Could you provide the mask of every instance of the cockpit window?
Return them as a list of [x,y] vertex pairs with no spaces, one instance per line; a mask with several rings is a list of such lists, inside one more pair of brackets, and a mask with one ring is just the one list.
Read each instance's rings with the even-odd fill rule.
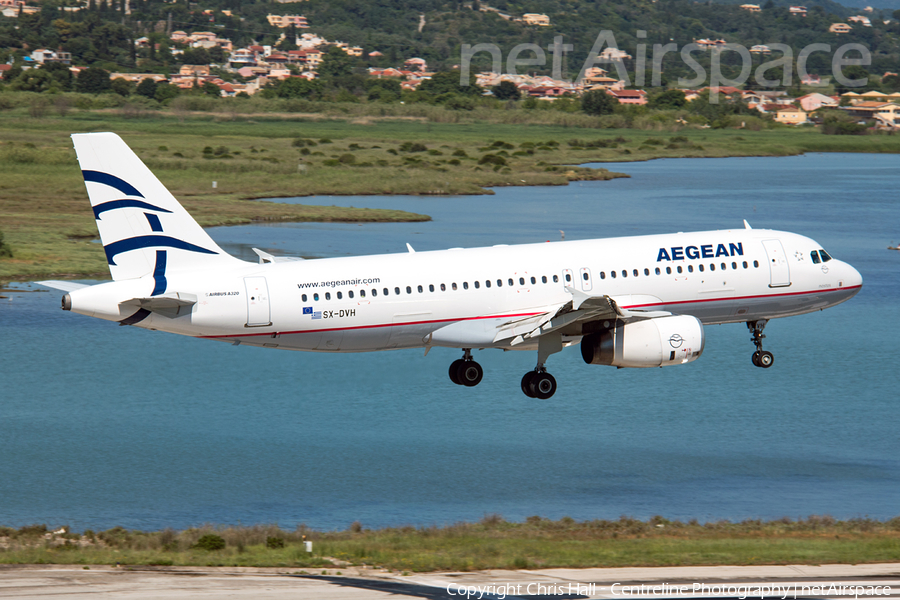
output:
[[823,262],[827,262],[831,260],[832,260],[832,258],[824,249],[820,249],[819,252],[821,258]]
[[819,256],[818,251],[814,250],[810,252],[811,259],[814,264],[819,264],[821,261]]

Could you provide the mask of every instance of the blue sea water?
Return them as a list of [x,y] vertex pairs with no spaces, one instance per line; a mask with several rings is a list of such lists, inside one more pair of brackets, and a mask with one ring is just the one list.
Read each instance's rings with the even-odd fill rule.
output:
[[486,374],[478,388],[461,388],[450,383],[445,370],[459,352],[444,349],[341,355],[288,352],[229,345],[125,327],[61,311],[58,292],[18,291],[0,302],[0,525],[69,524],[76,529],[185,527],[206,522],[342,528],[359,519],[365,526],[445,524],[496,513],[514,521],[533,515],[582,519],[653,516],[702,520],[817,515],[887,518],[900,514],[900,451],[897,360],[900,335],[900,253],[884,249],[900,240],[900,157],[892,155],[819,154],[786,158],[676,159],[602,166],[630,174],[632,178],[554,187],[497,188],[494,195],[465,197],[335,197],[286,200],[308,203],[398,208],[433,215],[433,222],[410,224],[279,224],[211,229],[211,235],[227,250],[253,261],[252,246],[283,254],[318,257],[406,251],[406,242],[421,250],[559,239],[561,229],[569,239],[741,227],[744,218],[754,227],[790,230],[813,237],[834,256],[856,265],[866,282],[853,300],[828,311],[770,322],[765,346],[777,356],[771,370],[752,367],[749,334],[742,325],[708,326],[706,352],[695,364],[664,369],[624,370],[584,365],[576,347],[552,357],[548,365],[561,387],[549,402],[525,398],[518,381],[535,363],[534,353],[477,352]]

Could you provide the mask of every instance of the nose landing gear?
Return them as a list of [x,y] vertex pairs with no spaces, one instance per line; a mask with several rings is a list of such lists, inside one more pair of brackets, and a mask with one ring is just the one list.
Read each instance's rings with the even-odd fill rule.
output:
[[483,370],[479,363],[473,360],[471,354],[471,348],[464,349],[464,357],[452,362],[449,369],[449,376],[452,382],[456,384],[471,387],[478,385],[481,381],[483,377]]
[[771,367],[774,362],[774,356],[771,352],[763,350],[763,345],[762,341],[766,336],[762,333],[767,323],[766,319],[756,321],[748,321],[747,326],[752,332],[751,341],[756,345],[756,350],[752,356],[752,362],[756,367],[767,368]]

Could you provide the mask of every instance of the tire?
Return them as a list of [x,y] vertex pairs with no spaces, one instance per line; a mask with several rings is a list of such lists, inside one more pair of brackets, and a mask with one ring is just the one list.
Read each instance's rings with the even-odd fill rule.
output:
[[534,398],[543,400],[548,399],[553,396],[557,388],[557,383],[554,377],[548,373],[536,373],[529,384]]
[[763,368],[767,368],[771,367],[774,362],[774,355],[770,352],[764,351],[760,353],[758,360],[758,366]]
[[751,359],[754,366],[759,367],[761,366],[759,362],[760,351],[755,351],[753,354]]
[[458,377],[458,373],[459,367],[465,362],[461,359],[457,359],[450,364],[449,371],[449,375],[450,379],[453,383],[458,385],[462,385]]
[[537,373],[533,371],[528,371],[530,372],[526,372],[521,381],[521,388],[524,394],[531,398],[535,398],[531,390],[531,384],[532,380]]
[[457,370],[457,379],[459,383],[468,387],[472,387],[478,385],[481,381],[483,377],[483,370],[479,363],[472,361],[463,361]]

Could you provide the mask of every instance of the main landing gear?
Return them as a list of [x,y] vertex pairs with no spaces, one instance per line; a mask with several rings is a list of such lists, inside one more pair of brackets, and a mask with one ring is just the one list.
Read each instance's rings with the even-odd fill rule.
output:
[[756,350],[752,356],[752,362],[756,367],[767,368],[771,367],[774,362],[774,355],[770,352],[763,350],[763,345],[762,341],[766,336],[762,333],[767,323],[766,319],[756,321],[747,321],[747,327],[752,333],[751,341],[755,344]]
[[451,363],[449,370],[449,377],[453,383],[470,387],[478,385],[481,381],[483,377],[483,370],[479,363],[473,360],[471,354],[471,348],[464,348],[464,357]]
[[557,388],[557,383],[554,377],[548,373],[543,365],[539,365],[534,371],[530,371],[525,374],[521,381],[521,387],[526,396],[539,399],[547,399],[554,395]]

